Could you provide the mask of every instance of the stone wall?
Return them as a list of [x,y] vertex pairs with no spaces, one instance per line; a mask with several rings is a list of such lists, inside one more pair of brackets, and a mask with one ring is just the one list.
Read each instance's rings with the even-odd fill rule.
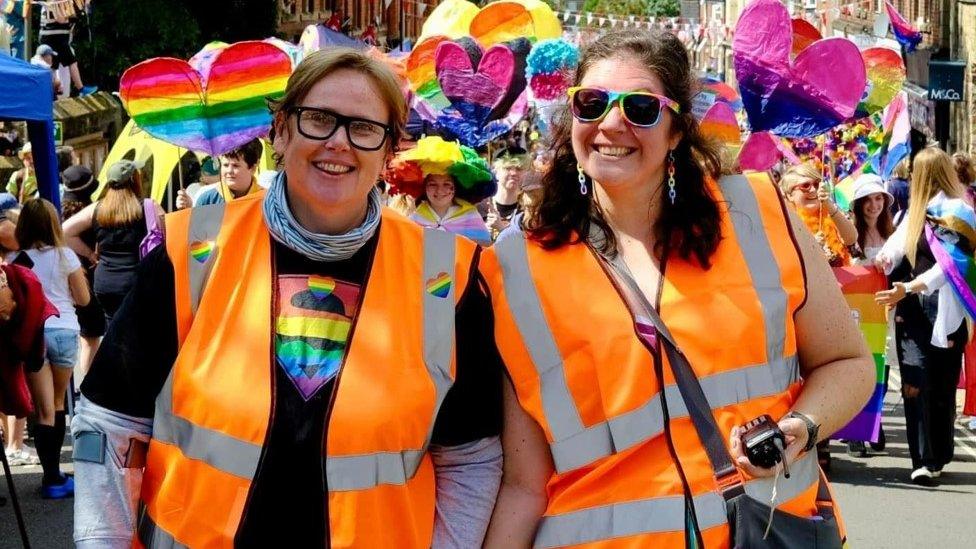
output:
[[958,104],[954,108],[952,124],[958,150],[966,151],[971,154],[976,154],[976,5],[959,3],[956,22],[957,40],[954,41],[955,47],[954,57],[967,60],[968,64],[966,79],[965,101]]

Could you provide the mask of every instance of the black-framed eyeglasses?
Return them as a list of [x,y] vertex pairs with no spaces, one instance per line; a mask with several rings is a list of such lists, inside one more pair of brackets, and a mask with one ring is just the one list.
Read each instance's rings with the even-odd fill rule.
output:
[[332,137],[341,126],[345,128],[347,138],[351,145],[361,150],[368,151],[374,151],[382,148],[392,130],[389,126],[372,120],[346,116],[327,109],[300,106],[292,108],[288,111],[296,116],[298,132],[305,137],[314,140],[326,140]]

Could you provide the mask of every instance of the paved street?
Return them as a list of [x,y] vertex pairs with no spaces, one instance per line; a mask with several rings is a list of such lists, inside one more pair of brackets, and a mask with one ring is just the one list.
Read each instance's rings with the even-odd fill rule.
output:
[[901,385],[896,372],[892,372],[891,388],[886,397],[883,423],[887,436],[887,446],[883,452],[868,451],[873,455],[866,458],[853,458],[846,455],[846,446],[832,442],[833,465],[830,477],[847,525],[851,548],[891,549],[933,547],[943,549],[972,548],[976,537],[976,438],[961,419],[957,420],[955,461],[947,466],[936,488],[919,487],[910,482],[910,461],[900,397],[897,388]]
[[[869,458],[852,458],[846,455],[844,446],[835,442],[831,445],[834,458],[831,479],[848,527],[851,548],[891,549],[937,547],[941,549],[971,548],[976,537],[976,439],[960,419],[958,423],[956,461],[948,466],[937,488],[921,488],[909,482],[909,459],[900,400],[894,388],[887,394],[884,424],[888,439],[884,452],[872,452]],[[32,547],[41,549],[70,547],[71,533],[72,500],[49,502],[39,498],[40,467],[17,467],[14,476],[28,522]],[[13,549],[21,546],[10,502],[4,507],[0,507],[0,549]],[[8,495],[4,478],[0,483],[0,495]],[[62,459],[69,463],[70,454],[66,445]],[[897,376],[893,375],[892,388],[899,386]]]

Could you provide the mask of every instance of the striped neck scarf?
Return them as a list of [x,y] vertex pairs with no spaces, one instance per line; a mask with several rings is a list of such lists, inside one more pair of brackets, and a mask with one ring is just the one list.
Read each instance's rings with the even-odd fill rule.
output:
[[307,230],[295,219],[288,204],[286,193],[287,181],[285,172],[281,170],[276,177],[264,198],[264,215],[266,223],[274,240],[294,251],[316,261],[331,262],[348,260],[375,234],[380,222],[382,205],[379,191],[374,186],[368,197],[368,206],[365,220],[361,225],[343,234],[337,235],[318,234]]

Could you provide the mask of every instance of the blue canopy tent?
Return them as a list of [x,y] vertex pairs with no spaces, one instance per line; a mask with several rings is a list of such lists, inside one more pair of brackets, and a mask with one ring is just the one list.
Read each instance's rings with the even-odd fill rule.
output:
[[0,80],[3,84],[0,88],[0,120],[27,121],[28,137],[32,146],[32,153],[39,192],[42,197],[51,201],[56,207],[60,209],[59,183],[60,179],[55,151],[53,119],[52,75],[50,70],[40,68],[6,55],[0,54]]

